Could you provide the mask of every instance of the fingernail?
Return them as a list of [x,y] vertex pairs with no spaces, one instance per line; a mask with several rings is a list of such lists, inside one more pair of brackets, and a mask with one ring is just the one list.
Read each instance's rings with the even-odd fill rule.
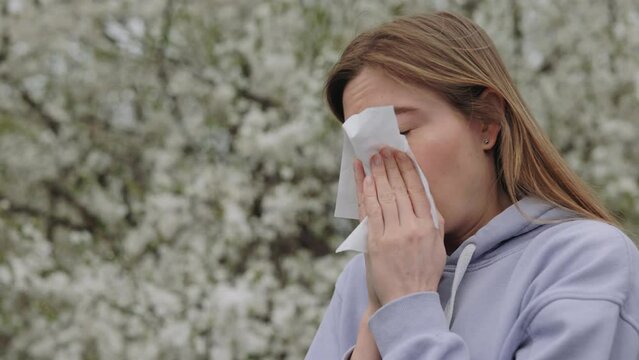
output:
[[379,155],[378,154],[374,154],[376,155],[373,155],[372,160],[373,165],[378,166],[382,165],[381,164],[381,159]]
[[392,150],[386,147],[381,150],[382,155],[387,159],[391,159],[392,157]]

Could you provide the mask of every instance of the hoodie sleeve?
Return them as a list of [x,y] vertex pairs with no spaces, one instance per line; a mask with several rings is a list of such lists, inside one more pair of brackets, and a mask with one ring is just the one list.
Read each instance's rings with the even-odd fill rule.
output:
[[304,360],[341,359],[340,355],[339,342],[340,342],[338,329],[341,309],[343,300],[337,291],[335,291],[314,338],[310,347]]
[[437,360],[441,359],[452,360],[461,360],[470,359],[468,348],[460,336],[450,331],[439,299],[439,295],[435,292],[421,292],[400,298],[385,305],[374,314],[369,321],[369,325],[377,344],[383,359],[388,360],[422,359]]
[[522,347],[517,352],[516,359],[535,360],[540,359],[578,359],[582,360],[617,359],[637,359],[639,355],[639,336],[636,329],[636,324],[632,324],[629,319],[625,319],[619,304],[612,301],[596,299],[570,298],[563,297],[553,301],[546,305],[539,311],[526,329],[527,335]]
[[[639,337],[636,326],[630,319],[625,319],[620,306],[616,303],[604,300],[582,299],[572,299],[563,297],[549,303],[540,310],[528,326],[526,339],[514,355],[503,357],[521,360],[545,360],[568,359],[592,360],[611,359],[637,359],[639,352]],[[446,321],[436,293],[423,292],[403,297],[384,306],[370,319],[369,324],[383,359],[394,360],[437,360],[441,359],[452,360],[471,359],[468,350],[462,338],[447,329]]]
[[334,293],[332,298],[305,358],[307,360],[328,360],[349,359],[355,343],[361,317],[365,310],[368,299],[367,295],[364,262],[363,256],[357,254],[347,265],[337,280]]

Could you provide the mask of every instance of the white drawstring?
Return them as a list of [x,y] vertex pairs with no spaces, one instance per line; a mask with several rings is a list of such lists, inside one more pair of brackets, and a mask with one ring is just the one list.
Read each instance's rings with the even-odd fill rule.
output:
[[455,300],[458,288],[464,276],[468,266],[475,251],[476,245],[470,242],[462,251],[459,257],[455,271],[451,292],[450,298],[446,306],[445,311],[445,315],[448,322],[449,330],[451,326]]

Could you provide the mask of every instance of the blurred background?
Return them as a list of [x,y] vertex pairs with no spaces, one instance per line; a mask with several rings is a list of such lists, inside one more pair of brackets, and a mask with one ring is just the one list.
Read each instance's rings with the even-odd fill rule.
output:
[[354,227],[354,222],[332,218],[342,142],[339,123],[330,116],[322,98],[323,78],[350,39],[363,30],[399,15],[443,9],[461,12],[478,22],[493,38],[533,114],[571,165],[598,193],[625,224],[628,233],[639,231],[639,7],[637,0],[580,1],[450,0],[271,0],[0,0],[0,358],[10,359],[301,359],[310,343],[343,265],[352,254],[336,256],[333,250]]

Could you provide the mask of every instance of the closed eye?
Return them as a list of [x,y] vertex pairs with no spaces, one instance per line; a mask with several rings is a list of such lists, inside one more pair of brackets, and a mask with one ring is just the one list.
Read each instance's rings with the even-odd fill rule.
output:
[[399,133],[402,135],[406,135],[412,130],[406,130],[402,132]]

